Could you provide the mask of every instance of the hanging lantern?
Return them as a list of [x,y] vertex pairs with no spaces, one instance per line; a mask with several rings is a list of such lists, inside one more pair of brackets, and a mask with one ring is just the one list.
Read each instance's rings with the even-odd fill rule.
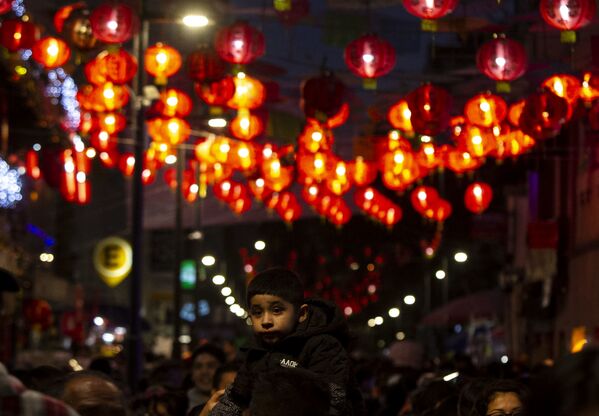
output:
[[298,144],[305,150],[309,152],[314,153],[321,151],[327,151],[331,149],[333,136],[331,134],[322,128],[318,122],[313,122],[311,123],[307,123],[304,129],[298,138]]
[[12,10],[12,0],[0,0],[0,14],[4,14]]
[[326,174],[326,168],[327,164],[328,154],[323,152],[319,152],[314,154],[306,153],[302,153],[298,154],[298,164],[299,170],[307,176],[317,181],[325,180]]
[[95,148],[99,152],[104,152],[113,151],[117,149],[117,138],[111,135],[105,131],[100,131],[95,133],[91,136],[90,141],[91,146]]
[[126,117],[120,113],[105,113],[97,115],[98,122],[97,123],[100,130],[105,131],[109,134],[116,134],[124,130],[126,126]]
[[227,63],[216,53],[212,47],[205,45],[188,55],[187,62],[188,73],[190,78],[194,81],[199,82],[209,82],[218,80],[224,77],[227,69]]
[[580,97],[588,107],[593,101],[599,97],[599,76],[592,72],[584,72],[583,75],[581,87]]
[[156,101],[154,109],[163,117],[174,117],[183,118],[189,115],[192,109],[192,102],[190,97],[184,92],[180,90],[171,88],[161,92],[159,99]]
[[520,117],[526,103],[526,100],[521,100],[511,104],[508,111],[508,119],[512,126],[517,127],[519,124]]
[[497,82],[497,92],[510,92],[510,86],[509,82],[516,80],[526,72],[527,66],[527,56],[524,47],[517,41],[503,37],[498,37],[482,45],[477,52],[476,59],[478,68],[483,74]]
[[215,38],[215,50],[222,59],[228,62],[236,64],[247,64],[262,56],[265,50],[264,34],[247,23],[243,22],[238,22],[230,26],[225,27],[218,31]]
[[233,77],[228,76],[219,80],[206,83],[195,83],[194,90],[198,97],[202,99],[207,104],[213,106],[225,106],[230,99],[234,96],[236,88]]
[[433,143],[423,143],[420,148],[416,155],[416,159],[419,165],[420,165],[427,169],[434,169],[438,167],[441,163],[441,159],[435,146]]
[[162,120],[159,127],[159,131],[157,135],[152,137],[155,141],[162,142],[172,145],[176,145],[185,142],[188,138],[191,132],[191,129],[189,125],[184,119],[174,117]]
[[90,18],[88,10],[82,8],[74,10],[64,22],[62,32],[62,36],[81,51],[87,51],[96,47],[98,43],[98,39],[94,35],[92,30]]
[[439,134],[448,127],[450,118],[451,100],[451,95],[444,89],[430,84],[426,84],[409,93],[406,98],[411,115],[410,119],[415,132],[422,135],[433,136]]
[[490,153],[494,148],[495,141],[492,132],[477,126],[468,125],[463,129],[464,133],[460,137],[461,141],[458,143],[458,147],[462,150],[466,150],[471,156],[478,158],[484,157]]
[[331,164],[333,168],[329,170],[330,174],[326,181],[326,185],[328,190],[332,193],[336,195],[342,195],[348,191],[352,185],[351,178],[348,174],[347,164],[343,161],[337,161]]
[[488,184],[481,182],[475,182],[469,186],[466,190],[464,198],[465,205],[468,210],[476,214],[480,214],[486,210],[489,206],[491,202],[493,197],[493,193],[491,188]]
[[58,10],[54,15],[53,20],[53,24],[58,34],[62,33],[64,26],[65,22],[71,15],[75,11],[81,9],[85,7],[85,3],[81,1],[81,2],[70,4],[66,6],[59,8]]
[[440,18],[452,12],[458,4],[458,0],[403,0],[403,7],[411,14],[422,19],[422,30],[427,31],[437,31],[437,26],[435,20]]
[[6,48],[10,52],[15,52],[21,49],[32,49],[39,36],[39,31],[36,25],[28,21],[23,21],[20,19],[7,19],[2,22],[0,29],[0,44]]
[[534,93],[527,98],[519,120],[519,127],[525,133],[537,139],[544,139],[553,137],[558,134],[562,126],[569,118],[571,114],[571,108],[566,100],[549,91],[546,91],[538,93]]
[[124,49],[120,48],[118,50],[104,51],[100,52],[97,57],[89,61],[84,68],[85,75],[88,81],[95,85],[100,85],[109,82],[119,85],[124,84],[132,80],[138,69],[137,60]]
[[266,95],[265,89],[262,83],[257,79],[241,74],[233,78],[235,85],[235,92],[232,98],[227,102],[227,106],[234,109],[240,109],[242,108],[250,110],[260,107],[264,102]]
[[577,78],[571,75],[563,74],[555,75],[548,78],[542,83],[542,87],[546,87],[557,96],[563,98],[573,107],[580,97],[581,89],[581,81]]
[[436,203],[434,207],[429,208],[424,215],[425,217],[438,222],[441,223],[445,222],[451,215],[452,211],[452,207],[450,203],[446,200],[440,198]]
[[388,121],[393,127],[400,130],[405,134],[409,136],[414,135],[414,130],[411,121],[411,112],[407,102],[405,99],[401,99],[390,108],[387,114]]
[[46,69],[53,69],[62,66],[69,58],[71,54],[71,51],[68,45],[61,39],[53,37],[46,37],[35,42],[32,49],[32,56],[34,60],[42,65]]
[[176,73],[181,68],[182,60],[180,53],[174,48],[159,42],[145,50],[145,68],[147,72],[155,77],[155,83],[158,85],[166,85],[168,76],[169,77]]
[[135,156],[131,153],[123,153],[119,161],[119,168],[125,177],[129,177],[133,176],[135,167]]
[[413,207],[416,211],[422,214],[428,209],[436,204],[437,200],[440,198],[438,193],[436,189],[431,187],[425,186],[420,186],[415,188],[411,193],[410,199]]
[[561,43],[576,43],[576,35],[575,30],[579,29],[589,24],[595,16],[596,12],[596,4],[594,0],[541,0],[539,4],[540,13],[545,22],[555,28],[561,31]]
[[464,113],[469,122],[480,127],[492,127],[493,125],[500,124],[505,118],[507,114],[507,105],[504,99],[499,96],[488,93],[477,95],[467,102],[464,109]]
[[361,156],[357,156],[354,161],[348,162],[348,169],[351,178],[354,183],[358,186],[366,186],[372,183],[376,178],[378,172],[378,168],[376,163],[367,161]]
[[229,125],[231,134],[236,138],[249,141],[260,135],[264,130],[264,123],[261,118],[253,114],[249,113],[249,111],[243,111],[232,120]]
[[383,76],[390,72],[395,65],[396,59],[396,54],[392,45],[387,41],[373,34],[369,34],[361,37],[349,43],[345,49],[344,55],[345,63],[352,72],[358,76],[364,78],[364,87],[367,89],[376,89],[376,78]]
[[273,5],[276,13],[280,21],[285,24],[291,25],[295,24],[300,20],[309,14],[310,9],[308,0],[274,0]]
[[41,171],[39,165],[39,159],[38,152],[31,149],[27,151],[26,158],[26,174],[32,179],[36,180],[41,178]]
[[322,122],[338,114],[345,102],[346,87],[340,80],[331,73],[327,72],[320,76],[311,78],[304,82],[301,88],[301,100],[300,104],[306,117],[315,119]]
[[137,32],[139,24],[137,16],[131,8],[124,3],[106,3],[94,9],[90,17],[92,31],[96,38],[103,42],[108,44],[123,43],[129,40]]
[[465,150],[461,149],[454,148],[454,149],[447,150],[445,158],[444,165],[455,173],[460,175],[466,172],[472,171],[479,168],[483,163],[482,159],[475,157]]
[[99,112],[112,111],[120,109],[128,103],[130,98],[130,93],[126,87],[112,84],[110,81],[100,86],[93,88],[90,97],[90,103],[93,111]]
[[248,171],[253,169],[256,165],[256,156],[253,143],[237,142],[234,149],[232,149],[231,156],[229,159],[229,163],[231,166],[231,168],[242,171]]
[[348,104],[344,103],[338,113],[331,117],[326,120],[326,128],[331,129],[338,127],[342,125],[346,122],[348,118],[350,113],[350,109]]

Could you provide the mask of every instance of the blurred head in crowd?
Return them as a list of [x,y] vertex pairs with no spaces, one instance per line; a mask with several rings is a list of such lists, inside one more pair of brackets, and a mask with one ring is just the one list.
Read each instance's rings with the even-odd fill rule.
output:
[[527,396],[527,389],[520,383],[514,380],[486,379],[478,379],[467,384],[461,389],[459,402],[460,415],[466,416],[477,415],[496,416],[515,415],[519,415],[523,414],[523,404]]
[[[451,415],[457,413],[457,403],[458,391],[453,383],[437,380],[429,382],[424,386],[414,392],[410,398],[412,414],[417,415],[432,415],[436,414]],[[453,407],[454,413],[447,413]]]
[[533,382],[530,398],[527,402],[527,414],[532,415],[555,416],[591,416],[599,414],[599,349],[591,348],[569,356],[560,361],[555,367],[539,374]]
[[225,356],[223,350],[216,346],[211,344],[204,344],[194,351],[191,358],[192,368],[191,376],[195,387],[204,394],[209,395],[212,389],[215,372],[225,361]]
[[239,364],[235,362],[227,363],[221,366],[216,370],[213,381],[213,388],[212,393],[225,389],[232,384],[236,377],[239,370]]
[[307,318],[308,307],[304,302],[304,290],[300,278],[290,270],[282,268],[272,268],[257,274],[247,287],[247,300],[253,331],[260,342],[266,346],[272,346],[294,331],[298,323],[302,322]]
[[66,376],[67,372],[59,368],[48,365],[41,365],[19,376],[21,380],[29,389],[52,395],[53,391],[53,386],[60,380]]
[[121,390],[105,374],[88,371],[74,372],[67,376],[61,384],[62,386],[60,399],[72,407],[82,416],[125,416],[127,413],[127,408],[124,396]]

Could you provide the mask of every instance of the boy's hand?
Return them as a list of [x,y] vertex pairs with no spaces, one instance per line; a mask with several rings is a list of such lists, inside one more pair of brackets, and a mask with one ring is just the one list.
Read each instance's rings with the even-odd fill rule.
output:
[[204,407],[199,415],[200,416],[206,416],[210,415],[211,412],[225,392],[225,390],[219,390],[212,395]]

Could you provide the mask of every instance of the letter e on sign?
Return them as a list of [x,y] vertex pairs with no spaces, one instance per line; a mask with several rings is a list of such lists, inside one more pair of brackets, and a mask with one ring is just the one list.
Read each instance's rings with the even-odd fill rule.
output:
[[102,280],[110,287],[114,287],[121,283],[127,276],[131,270],[132,262],[132,250],[130,244],[124,239],[117,237],[109,237],[102,240],[96,245],[93,258],[95,267]]

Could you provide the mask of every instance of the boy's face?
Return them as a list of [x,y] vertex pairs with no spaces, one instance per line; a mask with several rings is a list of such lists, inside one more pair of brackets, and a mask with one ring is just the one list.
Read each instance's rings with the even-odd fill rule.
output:
[[298,314],[292,304],[278,296],[266,294],[252,296],[250,303],[250,316],[252,323],[252,327],[254,332],[262,342],[268,345],[273,345],[291,333],[295,328],[296,324],[305,320],[307,316],[307,305],[302,305]]

